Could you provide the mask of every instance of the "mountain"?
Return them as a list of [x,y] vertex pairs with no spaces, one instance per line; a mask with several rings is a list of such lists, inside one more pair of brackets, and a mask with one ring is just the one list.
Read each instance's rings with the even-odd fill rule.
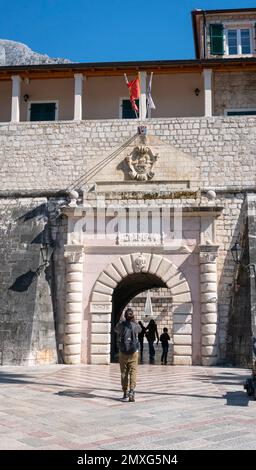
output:
[[6,40],[0,39],[0,66],[24,65],[47,64],[70,63],[71,61],[67,59],[59,58],[51,58],[45,54],[40,54],[31,50],[29,47],[24,44],[10,40]]

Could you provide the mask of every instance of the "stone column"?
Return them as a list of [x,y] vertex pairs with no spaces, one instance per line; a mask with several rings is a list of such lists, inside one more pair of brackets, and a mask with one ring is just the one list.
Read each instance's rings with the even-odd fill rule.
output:
[[74,88],[74,120],[82,120],[82,102],[83,82],[83,74],[79,73],[78,74],[74,74],[75,83]]
[[65,256],[67,260],[66,271],[66,308],[65,319],[64,352],[65,364],[79,364],[81,361],[81,341],[82,325],[83,303],[83,245],[67,246],[65,248]]
[[11,122],[19,122],[20,120],[20,91],[21,85],[20,87],[21,81],[21,77],[18,75],[14,75],[10,78],[12,78],[12,93],[11,114]]
[[139,119],[141,120],[145,120],[146,118],[147,111],[146,94],[146,83],[147,73],[145,72],[140,72],[140,85],[141,91],[140,96]]
[[212,116],[212,70],[210,69],[205,69],[206,70],[203,70],[204,86],[204,90],[205,108],[205,116]]
[[217,258],[218,246],[214,245],[202,245],[199,247],[200,251],[200,273],[201,295],[201,341],[202,365],[207,366],[216,365],[218,356],[217,345],[217,264],[216,262]]

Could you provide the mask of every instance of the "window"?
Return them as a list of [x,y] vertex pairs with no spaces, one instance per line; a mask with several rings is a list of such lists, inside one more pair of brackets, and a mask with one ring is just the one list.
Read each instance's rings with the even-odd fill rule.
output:
[[229,55],[233,54],[237,54],[238,52],[237,35],[237,30],[229,30],[228,33],[228,53]]
[[[134,110],[132,108],[130,100],[126,98],[121,98],[120,101],[120,118],[125,119],[135,119],[136,117]],[[136,103],[139,110],[139,100],[136,100]]]
[[57,102],[44,101],[40,102],[31,102],[29,103],[28,112],[28,120],[33,121],[53,121],[57,119],[57,112],[58,108],[57,106]]
[[228,116],[235,116],[252,115],[256,115],[256,107],[255,109],[251,108],[242,108],[240,109],[229,109],[225,110],[225,115]]
[[235,24],[232,25],[229,23],[224,24],[225,28],[223,30],[223,24],[216,23],[218,24],[210,24],[210,51],[211,55],[248,55],[252,54],[252,32],[253,30],[251,25],[247,23],[244,28],[242,27],[237,28]]
[[241,42],[241,53],[244,54],[249,54],[251,53],[250,36],[250,30],[248,29],[242,29],[240,30]]
[[223,34],[223,25],[221,24],[210,24],[210,53],[213,55],[223,55],[224,53],[224,48],[223,43],[224,45]]
[[232,55],[251,54],[251,30],[248,28],[244,29],[228,29],[226,32],[226,54],[228,55]]

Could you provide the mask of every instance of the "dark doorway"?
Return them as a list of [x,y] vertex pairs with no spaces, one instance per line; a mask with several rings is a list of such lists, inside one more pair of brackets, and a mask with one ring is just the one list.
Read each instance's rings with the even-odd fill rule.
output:
[[162,287],[167,287],[165,283],[161,279],[154,275],[147,273],[136,273],[129,275],[121,281],[115,289],[112,296],[112,312],[111,339],[111,362],[118,362],[118,345],[117,336],[114,331],[114,327],[119,320],[123,310],[126,306],[134,297],[140,293],[148,290],[153,288]]
[[[122,119],[135,119],[136,117],[135,111],[133,109],[131,103],[129,99],[123,99],[122,102]],[[139,100],[135,100],[135,102],[139,110]]]
[[56,118],[56,103],[54,102],[49,102],[45,103],[31,103],[30,108],[30,121],[54,121]]

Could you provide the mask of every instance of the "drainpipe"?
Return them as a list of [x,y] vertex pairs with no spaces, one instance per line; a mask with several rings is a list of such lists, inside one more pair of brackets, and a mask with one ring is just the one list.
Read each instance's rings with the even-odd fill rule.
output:
[[206,26],[206,11],[203,11],[203,35],[204,51],[204,60],[206,57],[207,43]]

